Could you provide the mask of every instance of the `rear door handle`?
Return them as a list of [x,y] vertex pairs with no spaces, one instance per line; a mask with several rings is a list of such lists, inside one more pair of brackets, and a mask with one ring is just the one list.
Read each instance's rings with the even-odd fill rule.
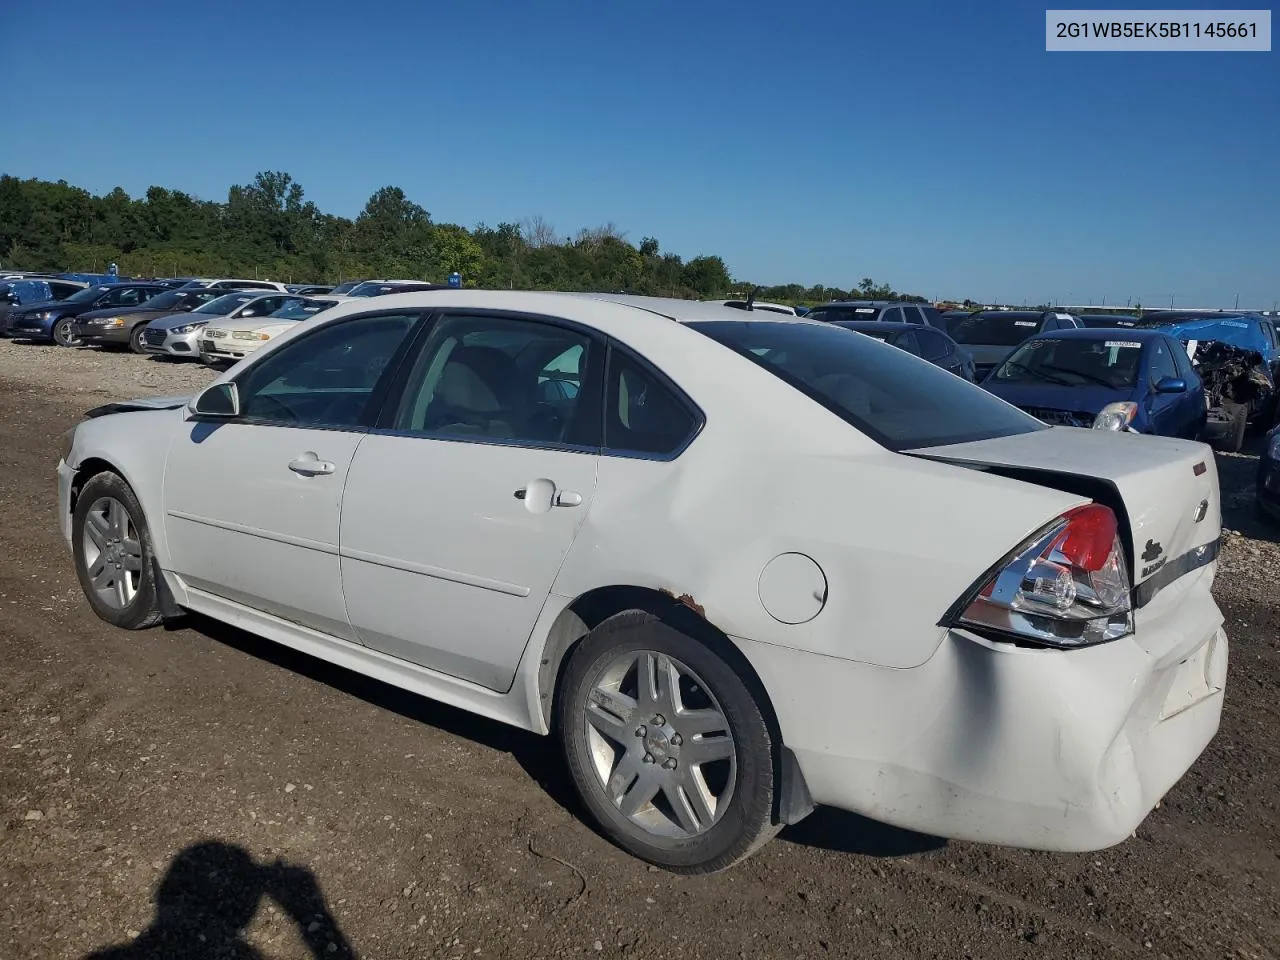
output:
[[288,468],[292,471],[303,476],[330,475],[336,471],[335,463],[319,460],[314,452],[308,452],[301,455],[296,459],[289,462]]
[[555,506],[562,507],[575,507],[581,505],[583,501],[581,494],[573,491],[561,490],[556,493],[554,500]]

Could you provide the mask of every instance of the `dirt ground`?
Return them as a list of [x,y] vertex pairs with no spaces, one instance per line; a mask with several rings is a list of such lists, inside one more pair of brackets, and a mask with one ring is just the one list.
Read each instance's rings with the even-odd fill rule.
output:
[[134,356],[0,342],[0,835],[0,958],[80,958],[114,946],[113,957],[637,958],[844,957],[910,958],[1280,957],[1280,600],[1275,533],[1252,518],[1252,456],[1219,458],[1230,534],[1216,588],[1232,642],[1230,684],[1221,731],[1206,753],[1129,841],[1096,855],[1045,854],[934,840],[822,810],[728,874],[689,880],[659,872],[621,853],[583,824],[551,742],[442,707],[205,620],[136,634],[116,631],[95,618],[84,602],[56,528],[54,467],[61,435],[87,408],[110,399],[191,392],[211,377],[202,369]]

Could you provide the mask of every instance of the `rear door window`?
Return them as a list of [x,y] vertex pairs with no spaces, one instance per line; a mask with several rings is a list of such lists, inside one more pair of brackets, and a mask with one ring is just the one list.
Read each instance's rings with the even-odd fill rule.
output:
[[915,332],[921,349],[921,357],[933,361],[940,360],[951,352],[949,343],[945,337],[934,330],[924,329]]
[[[636,456],[666,459],[678,455],[701,428],[702,419],[690,403],[658,372],[617,346],[612,346],[609,353],[604,423],[604,453],[610,455]],[[825,332],[841,338],[856,339],[840,328],[823,328]]]

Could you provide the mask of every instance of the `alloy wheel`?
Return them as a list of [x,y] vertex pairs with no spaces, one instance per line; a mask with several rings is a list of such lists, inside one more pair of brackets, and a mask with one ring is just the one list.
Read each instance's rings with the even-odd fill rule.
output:
[[656,837],[681,839],[699,836],[711,829],[729,807],[736,781],[737,755],[734,739],[723,710],[701,678],[689,666],[674,657],[652,650],[622,652],[597,671],[583,716],[590,753],[589,764],[610,803],[633,824]]
[[116,611],[127,609],[137,595],[142,579],[142,547],[140,535],[125,505],[113,497],[99,497],[85,515],[82,546],[84,566],[93,591],[104,604]]
[[54,339],[59,345],[68,347],[77,346],[80,342],[78,338],[73,335],[73,320],[69,319],[64,319],[56,322],[53,332]]

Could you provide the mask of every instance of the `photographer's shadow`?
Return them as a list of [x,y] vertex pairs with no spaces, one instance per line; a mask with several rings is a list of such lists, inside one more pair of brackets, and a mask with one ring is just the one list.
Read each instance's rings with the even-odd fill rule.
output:
[[244,930],[252,921],[264,896],[273,899],[298,926],[299,934],[313,956],[327,960],[355,960],[356,955],[330,913],[313,872],[306,868],[282,863],[257,864],[244,848],[220,842],[205,842],[187,848],[175,856],[156,892],[156,915],[150,927],[131,943],[112,947],[90,954],[85,960],[215,960],[259,960],[264,956],[244,939]]

